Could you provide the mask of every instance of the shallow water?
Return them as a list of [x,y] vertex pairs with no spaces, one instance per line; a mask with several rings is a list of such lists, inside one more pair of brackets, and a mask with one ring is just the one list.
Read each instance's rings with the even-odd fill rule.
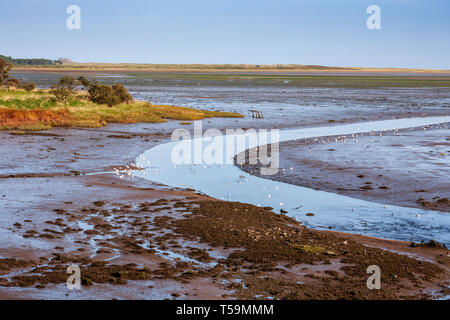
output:
[[[135,99],[148,100],[156,104],[171,104],[212,110],[235,111],[247,116],[242,119],[230,119],[214,118],[203,121],[203,128],[292,128],[322,126],[316,128],[281,131],[281,140],[286,141],[292,138],[313,137],[318,136],[359,132],[358,127],[339,126],[334,128],[344,128],[338,134],[324,127],[329,121],[360,122],[369,119],[386,119],[425,114],[430,115],[448,115],[450,106],[450,88],[404,88],[400,87],[382,88],[306,87],[282,82],[277,79],[257,83],[250,79],[244,81],[204,80],[197,81],[181,76],[162,77],[150,74],[128,75],[102,73],[98,74],[89,73],[88,77],[97,79],[102,83],[123,83],[130,91]],[[140,173],[150,179],[172,186],[190,187],[220,199],[272,206],[277,212],[282,206],[292,216],[308,225],[319,228],[331,226],[339,230],[405,240],[435,238],[450,243],[448,214],[407,208],[381,205],[291,185],[253,177],[232,166],[187,167],[179,166],[175,169],[170,161],[169,143],[168,147],[159,146],[150,152],[152,169]],[[40,87],[46,87],[57,82],[62,74],[24,73],[14,73],[15,77],[34,82]],[[177,121],[158,124],[138,124],[134,126],[143,131],[170,132],[177,127]],[[265,119],[252,119],[249,115],[250,108],[263,111]],[[10,172],[19,170],[9,167],[13,161],[5,156],[4,167]],[[412,127],[419,124],[407,119],[406,127]],[[85,169],[80,159],[78,167],[70,168],[76,170]],[[306,212],[315,212],[315,217],[305,217]],[[117,125],[111,124],[108,129],[114,129]],[[413,170],[421,163],[419,158]],[[369,130],[366,125],[360,130]],[[384,129],[380,127],[373,130]]]
[[[394,205],[446,211],[450,211],[450,207],[446,208],[445,204],[439,204],[435,207],[427,207],[422,204],[419,199],[426,199],[434,203],[439,199],[449,198],[450,192],[450,129],[449,124],[445,123],[424,128],[416,128],[372,134],[359,134],[357,138],[353,138],[349,135],[343,135],[335,137],[325,137],[318,139],[307,139],[280,143],[280,168],[286,168],[270,178],[273,180],[344,195],[351,197]],[[241,170],[258,175],[259,171],[256,165],[239,166]]]
[[[321,229],[330,228],[335,230],[391,239],[420,241],[432,238],[448,245],[450,244],[450,217],[448,213],[387,205],[361,200],[326,192],[269,180],[256,177],[242,171],[232,164],[195,165],[185,164],[175,166],[171,158],[173,148],[182,144],[192,146],[200,142],[210,144],[209,140],[196,139],[165,143],[148,150],[138,158],[137,162],[144,170],[133,172],[137,176],[174,187],[190,188],[218,199],[250,203],[256,205],[273,207],[276,212],[281,209],[288,210],[287,214],[310,227]],[[280,142],[296,139],[313,138],[317,137],[409,128],[449,122],[450,116],[444,117],[414,118],[377,121],[334,126],[287,130],[280,130]],[[231,164],[234,156],[255,145],[237,146],[234,151],[226,155],[226,162]],[[304,215],[311,212],[316,214],[310,218]],[[195,151],[190,158],[195,159]],[[258,140],[258,145],[265,144]]]
[[[122,74],[104,72],[83,74],[90,79],[95,79],[104,84],[122,83],[130,92],[135,99],[149,101],[154,104],[168,104],[212,110],[238,112],[247,117],[237,122],[219,119],[210,119],[212,127],[227,128],[233,127],[282,128],[297,128],[303,125],[308,126],[324,125],[329,121],[341,121],[346,122],[365,121],[369,119],[384,119],[419,116],[424,113],[431,116],[448,115],[450,110],[450,88],[411,88],[405,87],[357,88],[333,86],[326,82],[322,83],[323,87],[309,87],[297,82],[287,83],[280,77],[273,77],[269,80],[261,81],[253,77],[244,77],[237,81],[227,77],[196,79],[195,75]],[[45,88],[57,83],[62,74],[42,73],[14,73],[13,76],[19,79],[35,82],[38,87]],[[265,119],[252,119],[250,112],[253,108],[262,111]],[[76,77],[82,73],[71,73]]]

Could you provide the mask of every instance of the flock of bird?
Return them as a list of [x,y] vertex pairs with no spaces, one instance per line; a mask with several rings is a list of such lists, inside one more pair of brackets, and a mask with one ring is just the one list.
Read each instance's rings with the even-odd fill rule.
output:
[[[348,142],[359,143],[359,138],[365,136],[382,137],[383,134],[390,133],[399,136],[401,132],[397,129],[389,130],[385,129],[380,132],[361,133],[357,133],[346,135],[342,135],[334,137],[315,138],[310,140],[306,139],[302,139],[305,144],[315,144],[320,143],[324,144],[332,142],[337,143],[346,143]],[[122,179],[128,178],[133,179],[136,171],[141,171],[146,176],[150,175],[152,171],[156,174],[159,174],[159,168],[152,168],[150,160],[141,154],[138,159],[137,163],[133,163],[124,167],[120,167],[114,168],[114,173]],[[199,167],[208,168],[207,164],[199,165],[190,164],[191,175],[196,173],[195,169]],[[245,176],[239,176],[239,179],[233,183],[241,184],[249,181]],[[421,129],[426,130],[432,127],[438,127],[448,129],[447,124],[442,124],[438,126],[425,126]],[[284,173],[288,172],[291,173],[295,169],[291,167],[287,170],[282,168],[280,172]],[[233,182],[227,181],[225,186],[230,187]],[[272,199],[272,194],[267,192],[267,199]],[[283,208],[285,204],[282,202],[279,203],[280,208]],[[230,200],[232,196],[228,195],[225,199]],[[262,190],[266,190],[266,186],[261,186]],[[275,186],[275,192],[278,191],[278,186]],[[176,169],[177,165],[173,164],[173,168]],[[308,152],[312,152],[310,148],[307,148]],[[253,175],[253,171],[249,171],[250,175]],[[218,167],[223,168],[222,164],[218,165]],[[421,217],[418,213],[415,217]],[[409,131],[414,130],[414,128],[410,128]],[[221,200],[225,200],[223,196]],[[372,142],[376,142],[374,139]],[[244,166],[244,163],[240,164]],[[258,206],[262,206],[259,203]]]

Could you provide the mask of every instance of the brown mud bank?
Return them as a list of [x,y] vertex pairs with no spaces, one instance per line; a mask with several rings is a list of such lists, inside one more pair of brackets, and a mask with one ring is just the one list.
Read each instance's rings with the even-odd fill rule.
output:
[[[371,238],[334,232],[309,230],[294,220],[274,213],[268,208],[260,208],[246,204],[217,201],[189,191],[170,188],[126,175],[122,178],[108,171],[129,166],[142,151],[168,139],[173,128],[165,125],[150,128],[145,124],[115,125],[100,129],[57,129],[43,133],[21,134],[1,133],[0,222],[0,299],[303,299],[407,299],[438,298],[449,294],[449,251],[442,248],[409,247],[409,243]],[[80,265],[82,290],[69,290],[66,285],[68,265]],[[381,290],[367,290],[367,268],[377,264],[381,270]]]
[[[269,179],[274,180],[371,201],[387,204],[450,212],[450,184],[448,180],[450,173],[450,138],[447,124],[396,131],[328,137],[291,141],[280,143],[280,170]],[[258,165],[238,165],[241,170],[256,175],[260,172]],[[248,151],[246,157],[248,164]]]
[[[53,298],[73,297],[77,294],[85,298],[148,298],[165,283],[171,289],[153,298],[180,298],[189,299],[206,298],[275,299],[416,299],[433,298],[448,295],[450,258],[447,249],[412,248],[407,243],[329,232],[309,230],[291,218],[271,212],[271,208],[259,208],[251,205],[213,200],[181,191],[166,191],[165,197],[147,191],[147,199],[151,195],[158,200],[110,201],[97,200],[86,206],[61,205],[52,209],[54,216],[43,224],[35,225],[30,220],[14,223],[14,232],[29,240],[44,239],[55,247],[45,254],[27,255],[19,250],[9,250],[10,256],[5,258],[6,251],[2,249],[0,263],[0,288],[2,298],[17,298],[17,292],[23,292],[22,298],[48,297]],[[80,266],[82,289],[75,293],[65,287],[68,278],[67,267],[73,264]],[[381,290],[367,289],[367,268],[372,265],[381,267]],[[67,242],[73,243],[73,248],[66,247]],[[135,288],[139,288],[139,295],[135,294]],[[133,190],[139,193],[146,191]]]

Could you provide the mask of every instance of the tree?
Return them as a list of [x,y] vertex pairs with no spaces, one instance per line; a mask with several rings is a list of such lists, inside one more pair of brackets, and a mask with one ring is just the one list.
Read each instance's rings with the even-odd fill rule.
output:
[[79,84],[78,81],[74,78],[70,76],[65,76],[60,79],[58,84],[57,85],[58,87],[67,89],[68,90],[73,93],[78,85]]
[[7,80],[9,77],[9,71],[11,70],[12,66],[12,65],[8,63],[3,59],[0,58],[0,87],[3,87],[3,85]]
[[79,83],[76,79],[70,76],[65,76],[61,78],[60,78],[59,82],[55,85],[53,86],[53,90],[51,91],[55,96],[58,101],[63,103],[67,102],[68,99],[71,94],[75,93],[75,90]]
[[65,103],[68,99],[71,93],[69,90],[62,88],[55,88],[50,92],[54,94],[57,101]]
[[81,76],[77,79],[80,84],[81,82],[81,86],[82,84],[84,88],[86,90],[88,90],[91,85],[91,82],[83,76]]
[[60,64],[60,62],[52,60],[46,59],[15,59],[9,56],[6,56],[0,55],[0,59],[4,60],[8,63],[16,65],[53,65]]

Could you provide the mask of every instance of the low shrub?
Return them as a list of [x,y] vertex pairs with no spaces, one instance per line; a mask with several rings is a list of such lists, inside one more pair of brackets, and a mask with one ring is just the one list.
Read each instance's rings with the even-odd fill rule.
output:
[[127,89],[120,84],[113,85],[112,87],[107,85],[102,85],[96,82],[90,85],[88,90],[89,100],[98,104],[105,104],[111,107],[118,104],[123,103],[129,103],[133,100],[131,95],[128,93]]
[[104,85],[100,84],[96,81],[90,81],[82,76],[76,79],[70,76],[64,76],[58,81],[60,82],[53,87],[52,92],[58,101],[66,103],[71,95],[73,94],[78,86],[82,85],[88,93],[88,100],[98,104],[104,104],[111,107],[123,103],[129,103],[134,100],[125,87],[121,84],[116,84],[112,86]]
[[30,82],[26,83],[27,82],[22,82],[15,78],[9,78],[7,82],[7,87],[10,88],[16,88],[25,90],[29,92],[30,92],[36,89],[36,85],[34,83]]
[[105,104],[111,107],[112,106],[119,104],[121,102],[120,98],[116,95],[114,91],[110,86],[98,84],[97,82],[89,87],[88,92],[89,96],[89,100],[98,104]]
[[9,80],[8,78],[8,87],[13,87],[18,88],[20,83],[21,83],[18,79],[14,78],[10,78]]
[[18,86],[17,86],[18,88],[26,90],[26,91],[30,92],[36,89],[36,85],[35,84],[31,82],[27,83],[23,82],[19,82]]
[[121,103],[125,103],[129,104],[133,99],[132,97],[127,90],[122,84],[116,84],[112,86],[112,89],[117,97],[118,97]]

